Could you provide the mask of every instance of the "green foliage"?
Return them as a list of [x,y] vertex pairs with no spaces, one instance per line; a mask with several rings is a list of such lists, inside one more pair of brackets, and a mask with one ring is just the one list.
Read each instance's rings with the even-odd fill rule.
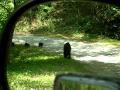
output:
[[51,3],[47,3],[45,4],[36,6],[32,8],[26,12],[24,14],[19,21],[16,26],[16,28],[15,26],[17,32],[23,32],[21,33],[29,32],[27,33],[34,31],[32,30],[37,30],[38,28],[42,30],[47,29],[51,31],[49,32],[54,32],[54,30],[55,26],[54,28],[53,18],[49,18],[49,15],[47,14],[51,13],[54,8],[53,7],[52,5],[51,7]]
[[7,18],[8,14],[8,13],[6,9],[4,8],[2,8],[4,7],[0,5],[0,32],[2,32],[4,26],[8,17]]
[[7,0],[3,1],[4,0],[0,1],[0,32],[1,34],[5,25],[9,15],[11,14],[14,9],[14,5],[12,1],[13,0]]
[[16,9],[29,0],[13,0],[15,1],[12,0],[14,4],[14,9]]
[[[0,33],[2,33],[3,27],[4,27],[7,20],[12,12],[12,10],[13,12],[15,8],[16,9],[15,5],[13,4],[17,3],[20,5],[24,2],[26,1],[24,0],[20,0],[20,1],[22,3],[18,3],[18,2],[19,1],[19,0],[14,0],[13,2],[13,0],[1,0],[0,3]],[[14,1],[15,1],[17,1],[17,2],[14,3]]]
[[[23,15],[17,24],[15,30],[16,28],[16,33],[20,33],[24,34],[28,33],[33,34],[41,34],[46,32],[47,33],[60,34],[64,35],[69,34],[69,36],[72,36],[74,34],[86,33],[87,34],[93,34],[100,35],[114,39],[120,39],[120,8],[106,4],[99,3],[95,2],[69,2],[59,1],[57,2],[51,2],[45,3],[41,5],[36,6],[32,8]],[[3,27],[7,18],[7,14],[8,16],[14,7],[15,10],[17,8],[27,1],[28,0],[15,0],[13,8],[13,1],[11,0],[7,0],[9,1],[1,1],[1,6],[2,4],[6,7],[0,6],[0,13],[1,11],[0,20],[0,30]]]

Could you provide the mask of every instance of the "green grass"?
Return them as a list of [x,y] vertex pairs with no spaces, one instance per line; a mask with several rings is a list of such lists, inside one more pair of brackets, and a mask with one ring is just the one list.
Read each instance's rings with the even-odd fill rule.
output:
[[12,90],[29,90],[32,88],[36,90],[52,90],[54,79],[56,74],[67,72],[74,72],[87,73],[91,73],[93,72],[89,65],[86,63],[80,62],[70,59],[71,60],[65,59],[64,60],[63,56],[53,52],[53,53],[48,52],[46,49],[44,49],[37,47],[29,47],[27,48],[21,45],[16,45],[15,47],[11,47],[10,52],[10,62],[8,65],[8,78],[11,89]]
[[120,41],[118,40],[106,38],[102,38],[104,39],[100,39],[99,42],[106,43],[111,45],[120,46]]

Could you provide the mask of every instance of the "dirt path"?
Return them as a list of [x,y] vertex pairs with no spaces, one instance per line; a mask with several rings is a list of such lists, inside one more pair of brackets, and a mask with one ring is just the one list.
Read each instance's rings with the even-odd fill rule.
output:
[[64,53],[63,52],[63,46],[65,42],[70,42],[70,43],[72,47],[72,58],[76,60],[79,60],[83,62],[88,63],[88,64],[90,68],[93,72],[94,74],[107,75],[119,77],[120,75],[120,47],[106,44],[107,43],[98,43],[100,42],[93,43],[81,42],[73,41],[57,38],[42,37],[38,36],[31,36],[33,35],[24,36],[18,35],[13,37],[13,42],[15,42],[17,44],[25,44],[23,43],[27,42],[31,44],[29,45],[38,46],[38,42],[40,42],[44,43],[43,49],[44,48],[45,48],[49,51],[52,52],[56,52],[60,54]]
[[31,44],[29,45],[38,46],[38,42],[40,42],[44,43],[44,46],[43,47],[48,49],[49,51],[53,52],[57,52],[61,54],[63,53],[63,46],[65,42],[70,42],[72,49],[71,54],[72,52],[72,58],[76,59],[74,60],[87,61],[97,61],[107,63],[120,63],[120,47],[106,44],[107,43],[98,43],[100,42],[93,43],[81,42],[73,41],[57,38],[52,38],[39,36],[27,35],[29,36],[18,35],[14,35],[13,39],[13,43],[14,42],[18,44],[25,44],[23,43],[27,42]]

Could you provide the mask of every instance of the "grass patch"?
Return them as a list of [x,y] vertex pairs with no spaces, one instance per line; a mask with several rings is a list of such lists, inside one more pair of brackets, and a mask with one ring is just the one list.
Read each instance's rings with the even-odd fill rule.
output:
[[106,38],[102,39],[100,39],[99,42],[106,43],[111,45],[120,46],[120,41],[118,40]]
[[10,64],[8,64],[8,76],[9,82],[11,89],[12,90],[28,90],[32,89],[39,90],[52,90],[54,79],[56,74],[60,73],[69,72],[92,73],[94,73],[93,72],[89,65],[85,63],[76,61],[71,59],[72,60],[65,59],[60,55],[56,53],[51,53],[46,50],[46,49],[35,47],[31,47],[27,48],[21,45],[18,45],[14,47],[11,47],[10,52]]

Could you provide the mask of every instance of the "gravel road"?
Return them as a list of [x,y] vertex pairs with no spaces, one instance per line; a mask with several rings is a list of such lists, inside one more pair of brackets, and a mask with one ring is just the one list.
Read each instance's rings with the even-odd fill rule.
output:
[[12,41],[16,43],[17,44],[24,44],[26,42],[30,43],[30,45],[34,46],[38,46],[38,42],[40,42],[44,43],[44,44],[43,48],[47,48],[49,51],[53,52],[57,52],[61,54],[63,53],[63,46],[65,42],[70,42],[72,48],[71,55],[72,53],[72,58],[76,60],[85,61],[95,61],[107,63],[120,63],[120,47],[106,44],[107,43],[101,43],[97,42],[93,43],[84,42],[80,42],[69,40],[62,39],[58,38],[51,38],[44,36],[45,37],[41,36],[25,35],[27,36],[21,35],[14,35]]
[[24,44],[26,42],[30,43],[30,45],[34,46],[38,46],[38,42],[40,42],[44,43],[43,49],[44,48],[51,52],[56,52],[60,54],[63,54],[63,46],[65,42],[70,42],[72,49],[71,54],[72,52],[72,58],[76,60],[80,60],[80,62],[87,63],[88,63],[89,67],[93,72],[93,73],[103,75],[111,75],[116,77],[120,77],[120,47],[118,46],[109,45],[105,43],[95,42],[96,43],[80,42],[75,41],[62,39],[58,38],[51,38],[44,36],[45,37],[41,36],[25,35],[27,36],[19,35],[14,35],[12,41],[16,43],[17,44]]

